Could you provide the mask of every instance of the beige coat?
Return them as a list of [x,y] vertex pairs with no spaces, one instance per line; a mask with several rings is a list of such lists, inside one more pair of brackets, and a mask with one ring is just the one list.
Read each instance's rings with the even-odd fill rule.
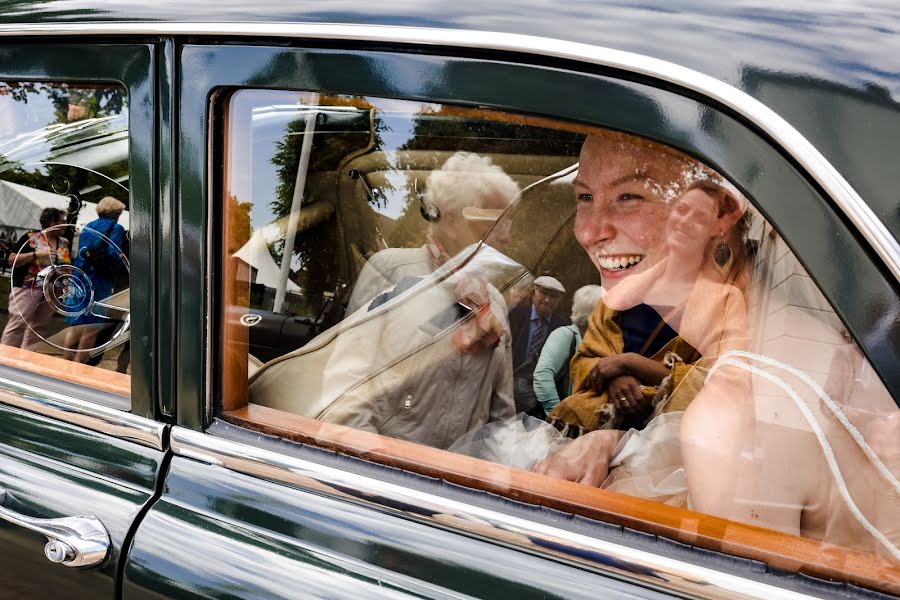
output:
[[443,329],[435,324],[435,317],[456,306],[461,278],[482,279],[486,271],[502,280],[513,277],[522,268],[492,252],[479,252],[477,259],[489,254],[489,261],[472,260],[456,273],[450,268],[436,272],[406,292],[371,311],[363,307],[298,350],[266,364],[249,381],[249,402],[439,448],[446,448],[467,431],[491,421],[514,416],[511,349],[505,302],[494,286],[488,285],[490,311],[500,337],[495,346],[478,351],[468,350],[461,345],[460,336],[473,322],[472,318]]

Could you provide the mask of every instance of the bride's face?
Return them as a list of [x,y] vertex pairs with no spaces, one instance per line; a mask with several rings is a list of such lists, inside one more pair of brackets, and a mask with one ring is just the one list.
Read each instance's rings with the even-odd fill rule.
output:
[[702,169],[690,159],[675,157],[646,144],[630,142],[628,137],[616,138],[588,138],[582,149],[578,176],[574,184],[578,204],[574,227],[575,235],[601,274],[601,281],[608,292],[603,301],[613,309],[623,310],[641,303],[656,305],[677,305],[679,297],[692,287],[719,224],[716,199],[703,189],[690,187]]
[[661,257],[670,209],[665,192],[669,187],[664,167],[647,149],[629,146],[613,140],[591,137],[585,142],[582,149],[578,175],[574,183],[577,205],[574,227],[575,236],[599,271],[605,289],[610,291],[626,278],[650,269]]

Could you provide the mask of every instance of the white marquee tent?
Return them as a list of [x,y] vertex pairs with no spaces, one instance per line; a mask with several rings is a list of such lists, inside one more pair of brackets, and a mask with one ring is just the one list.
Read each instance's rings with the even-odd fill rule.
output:
[[[14,230],[13,240],[28,232],[40,229],[39,217],[42,210],[49,207],[58,208],[65,211],[69,205],[69,197],[51,193],[11,182],[0,180],[0,227]],[[78,214],[77,225],[84,225],[98,218],[95,203],[85,203]],[[118,221],[125,229],[129,229],[129,212],[124,210]]]

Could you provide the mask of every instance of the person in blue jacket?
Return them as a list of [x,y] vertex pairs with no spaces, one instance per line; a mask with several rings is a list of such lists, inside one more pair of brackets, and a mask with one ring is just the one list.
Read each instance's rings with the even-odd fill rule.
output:
[[[101,301],[112,295],[118,278],[126,268],[127,260],[123,255],[126,242],[126,230],[117,221],[126,207],[124,203],[111,196],[106,196],[97,203],[98,218],[88,223],[80,233],[77,252],[72,264],[84,274],[78,274],[93,291],[93,302]],[[73,315],[66,318],[66,323],[71,326],[65,339],[66,358],[84,363],[91,359],[89,350],[94,347],[101,332],[116,322],[97,311],[89,308],[84,311],[73,310]]]

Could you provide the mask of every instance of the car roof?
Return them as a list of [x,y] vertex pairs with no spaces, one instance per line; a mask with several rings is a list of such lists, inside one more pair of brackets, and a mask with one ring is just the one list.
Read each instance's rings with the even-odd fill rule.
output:
[[895,236],[900,237],[900,202],[894,190],[900,189],[900,169],[896,169],[896,140],[900,138],[900,3],[893,0],[823,3],[810,0],[747,0],[736,4],[709,0],[646,0],[634,3],[610,0],[563,4],[537,0],[509,3],[462,0],[451,5],[435,2],[349,2],[337,0],[265,0],[261,2],[188,0],[168,2],[73,0],[0,0],[0,29],[13,29],[25,23],[121,22],[126,21],[197,23],[334,23],[497,31],[579,42],[631,52],[673,62],[727,82],[764,102],[800,131],[824,154],[874,210]]
[[630,4],[617,0],[601,0],[566,5],[537,0],[517,4],[468,0],[454,3],[450,12],[446,3],[389,1],[357,2],[270,0],[252,4],[243,0],[162,2],[77,0],[0,0],[0,23],[30,23],[105,21],[239,22],[295,22],[360,24],[464,29],[526,34],[617,48],[674,62],[738,84],[745,70],[755,65],[767,71],[789,73],[800,68],[805,74],[857,88],[867,85],[881,87],[896,97],[900,90],[897,55],[900,50],[900,5],[892,0],[823,3],[810,0],[753,0],[737,3],[724,3],[711,0],[647,0]]

